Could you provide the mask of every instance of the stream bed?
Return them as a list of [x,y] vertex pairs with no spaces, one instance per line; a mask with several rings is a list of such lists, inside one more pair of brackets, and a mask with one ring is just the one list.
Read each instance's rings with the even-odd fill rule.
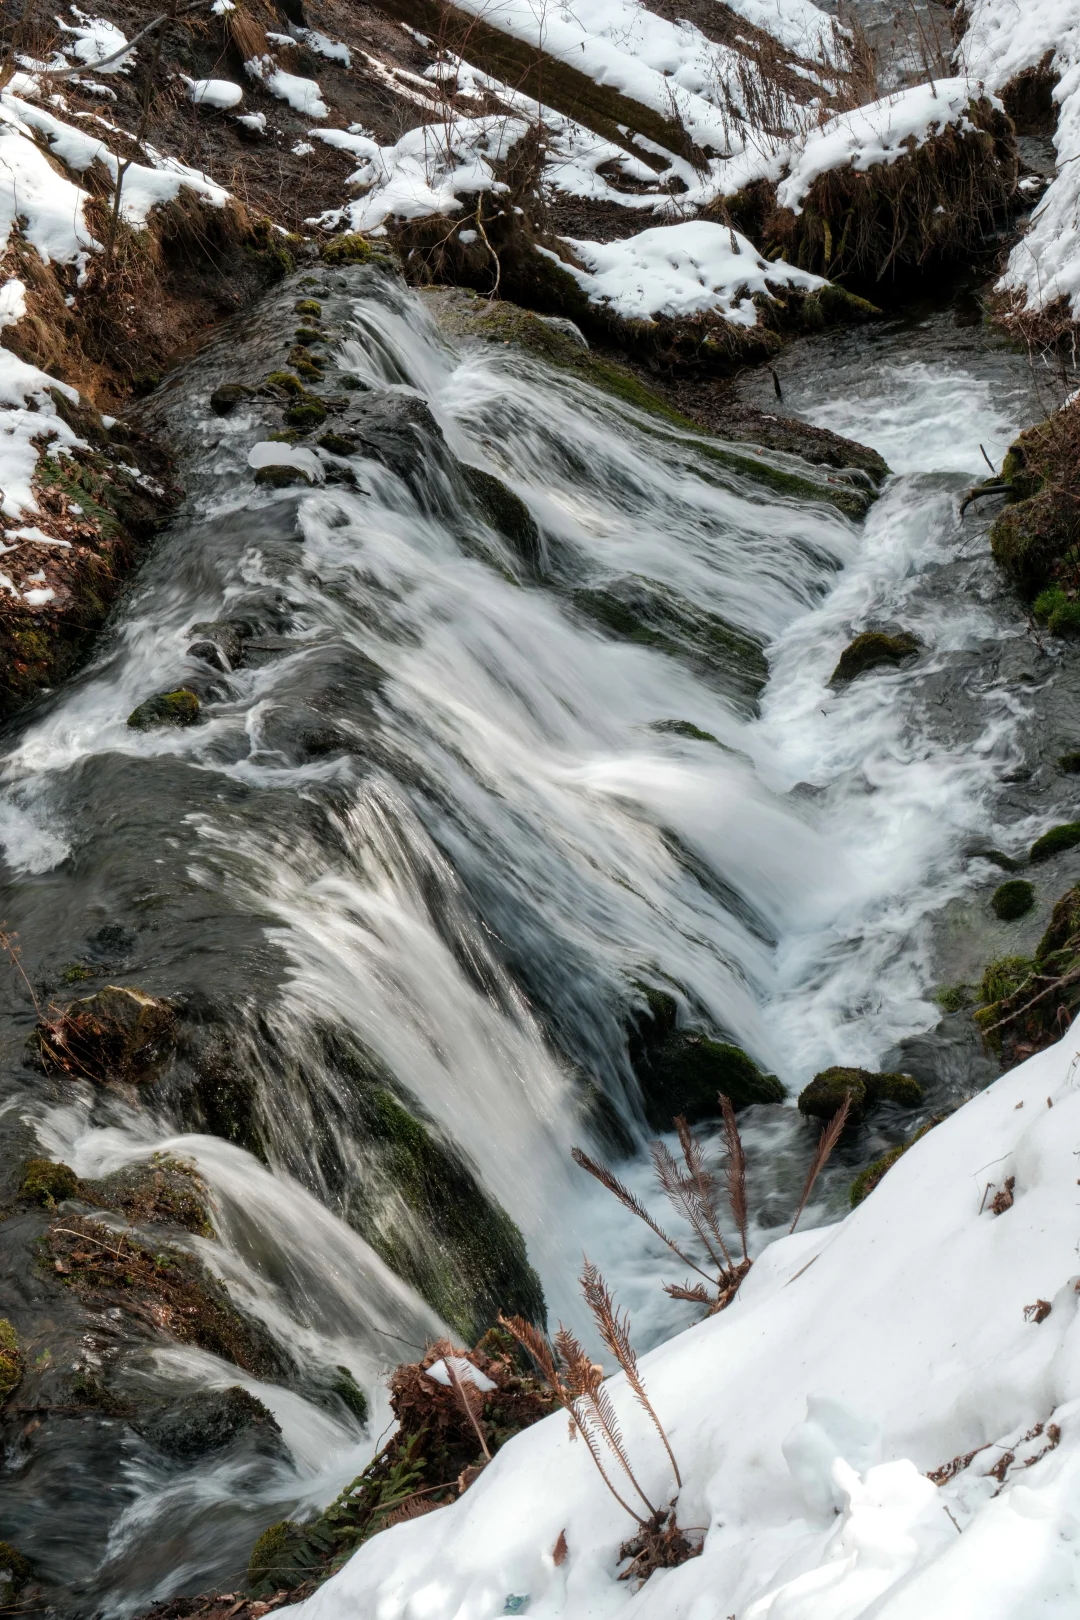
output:
[[[281,1376],[257,1378],[194,1346],[162,1348],[105,1319],[74,1340],[58,1304],[34,1350],[109,1379],[133,1401],[243,1385],[275,1414],[282,1442],[270,1458],[248,1444],[196,1465],[177,1463],[106,1410],[30,1424],[10,1442],[0,1488],[4,1532],[66,1592],[63,1613],[123,1617],[172,1592],[235,1588],[260,1529],[328,1502],[363,1467],[389,1422],[384,1373],[470,1311],[446,1262],[447,1237],[396,1190],[372,1108],[405,1108],[451,1156],[475,1205],[508,1216],[522,1236],[553,1321],[582,1322],[575,1281],[584,1244],[626,1306],[643,1349],[693,1318],[661,1291],[665,1250],[570,1161],[576,1143],[611,1159],[644,1196],[648,1137],[625,1037],[643,983],[668,988],[796,1093],[829,1063],[908,1069],[927,1089],[923,1110],[880,1114],[835,1156],[807,1219],[840,1215],[854,1170],[996,1073],[965,1017],[943,1018],[932,992],[977,970],[1005,938],[986,901],[1001,874],[984,852],[1020,853],[1051,820],[1071,819],[1072,786],[1053,761],[1080,741],[1077,662],[1068,644],[1043,645],[988,557],[989,502],[959,517],[959,501],[1023,426],[1046,415],[1059,389],[960,308],[797,342],[779,363],[785,410],[879,449],[894,474],[861,524],[704,454],[701,441],[509,346],[450,343],[423,298],[373,269],[295,277],[176,372],[143,413],[176,453],[187,494],[84,670],[8,731],[0,778],[1,918],[43,1005],[117,981],[175,1001],[186,1039],[163,1078],[137,1093],[34,1072],[23,1060],[36,1009],[14,971],[3,999],[0,1139],[5,1157],[46,1154],[90,1179],[164,1155],[194,1164],[209,1191],[215,1234],[186,1241],[276,1347]],[[225,379],[253,383],[282,362],[297,297],[321,300],[344,421],[362,434],[361,448],[322,459],[326,482],[305,491],[256,488],[247,453],[281,424],[260,399],[217,416],[208,396]],[[792,1107],[756,1107],[743,1114],[755,1245],[787,1227],[817,1135]],[[919,658],[837,688],[829,678],[852,634],[870,627],[914,632]],[[495,475],[529,506],[539,540],[515,544],[461,482],[461,464]],[[184,685],[201,698],[199,725],[134,731],[126,716],[148,697]],[[342,1366],[367,1394],[366,1423],[324,1395]],[[615,606],[678,626],[664,643],[616,628]],[[1021,927],[1037,937],[1068,862]],[[758,373],[743,386],[767,410],[773,381]]]

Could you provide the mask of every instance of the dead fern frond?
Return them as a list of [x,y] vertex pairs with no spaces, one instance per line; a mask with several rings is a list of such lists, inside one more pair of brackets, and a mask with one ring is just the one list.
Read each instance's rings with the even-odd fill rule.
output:
[[712,1298],[702,1284],[687,1285],[663,1284],[664,1290],[670,1297],[708,1306],[712,1304]]
[[618,1362],[636,1399],[648,1414],[660,1437],[670,1460],[677,1484],[681,1488],[681,1474],[666,1434],[646,1392],[635,1353],[629,1339],[629,1324],[627,1312],[619,1313],[599,1269],[586,1256],[580,1281],[585,1299],[596,1322],[605,1345]]
[[674,1121],[689,1179],[694,1189],[703,1213],[729,1266],[731,1262],[729,1252],[719,1224],[715,1178],[705,1167],[701,1143],[693,1134],[684,1116],[677,1116]]
[[[710,1215],[702,1208],[700,1199],[691,1179],[683,1174],[674,1158],[663,1142],[655,1140],[650,1146],[650,1152],[657,1179],[675,1210],[687,1220],[719,1270],[730,1270],[732,1262],[723,1239],[719,1240],[719,1254],[712,1238]],[[680,1254],[682,1258],[704,1277],[708,1275],[691,1260]]]
[[725,1182],[730,1208],[740,1235],[744,1262],[749,1259],[747,1231],[748,1217],[748,1206],[746,1180],[746,1159],[732,1103],[725,1094],[719,1093],[719,1100],[722,1112],[727,1155],[725,1169]]
[[817,1179],[832,1153],[846,1123],[851,1104],[850,1094],[846,1094],[840,1108],[822,1131],[817,1150],[810,1165],[800,1200],[789,1230],[789,1234],[793,1232],[806,1207]]
[[573,1161],[594,1177],[652,1230],[655,1235],[686,1265],[710,1281],[708,1275],[682,1252],[630,1190],[609,1170],[590,1158],[579,1148],[573,1148],[572,1153]]

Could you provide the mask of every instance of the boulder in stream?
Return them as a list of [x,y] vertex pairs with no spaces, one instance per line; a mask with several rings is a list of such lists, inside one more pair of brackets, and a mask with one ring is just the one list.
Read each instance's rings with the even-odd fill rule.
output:
[[142,1408],[132,1422],[132,1428],[168,1456],[182,1462],[190,1462],[221,1449],[243,1434],[252,1433],[260,1450],[276,1454],[283,1450],[280,1426],[267,1407],[246,1389],[235,1385],[223,1390],[200,1390],[173,1401],[157,1403]]
[[856,636],[841,655],[830,679],[830,685],[845,684],[868,670],[885,665],[898,666],[920,652],[920,644],[914,636],[906,631],[893,634],[878,631],[866,631]]
[[100,1082],[119,1081],[138,1083],[152,1078],[167,1054],[176,1018],[175,1009],[167,1002],[153,997],[136,988],[110,985],[90,997],[73,1002],[54,1017],[41,1020],[31,1038],[31,1047],[46,1069]]
[[155,695],[137,706],[128,717],[127,724],[131,729],[148,730],[163,727],[185,727],[195,724],[199,717],[200,705],[197,695],[184,687]]
[[630,1058],[641,1087],[645,1118],[654,1130],[669,1131],[676,1116],[684,1116],[690,1124],[720,1115],[719,1093],[729,1097],[736,1111],[756,1103],[774,1104],[784,1102],[785,1088],[776,1076],[764,1073],[740,1047],[718,1039],[699,1028],[677,1026],[678,1005],[673,995],[655,988],[640,986],[648,1007],[647,1017],[639,1021],[629,1040]]
[[818,1073],[799,1095],[798,1108],[804,1115],[825,1120],[832,1119],[842,1106],[845,1098],[849,1100],[849,1120],[854,1123],[875,1106],[888,1100],[905,1107],[916,1107],[923,1099],[923,1088],[913,1077],[902,1073],[876,1072],[854,1067],[833,1066]]

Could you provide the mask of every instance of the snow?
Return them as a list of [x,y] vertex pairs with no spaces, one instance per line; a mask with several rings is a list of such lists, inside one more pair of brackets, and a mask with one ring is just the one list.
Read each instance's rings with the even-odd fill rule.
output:
[[259,441],[250,449],[247,459],[248,465],[254,470],[269,466],[295,467],[320,483],[325,480],[325,469],[315,452],[302,446],[294,446],[285,441]]
[[779,261],[767,262],[745,236],[715,223],[699,220],[652,228],[620,241],[605,243],[566,239],[576,255],[587,266],[585,271],[565,265],[592,300],[628,320],[649,320],[660,315],[683,319],[712,311],[737,326],[754,327],[758,316],[750,295],[794,288],[810,292],[826,284],[823,279]]
[[329,60],[339,62],[347,68],[351,66],[351,52],[343,42],[333,40],[316,29],[297,29],[298,35],[311,50]]
[[289,73],[277,67],[271,55],[245,61],[245,68],[249,75],[262,84],[269,93],[286,102],[302,116],[315,119],[323,119],[329,116],[328,109],[322,98],[320,87],[316,81]]
[[1080,319],[1080,0],[1025,0],[1022,7],[1014,0],[975,0],[968,6],[969,26],[960,50],[967,72],[982,76],[993,89],[1000,89],[1024,69],[1035,67],[1048,55],[1058,79],[1053,96],[1059,108],[1055,139],[1058,173],[1032,216],[1029,232],[1013,249],[998,290],[1012,294],[1032,308],[1048,308],[1062,299],[1073,319]]
[[462,1384],[471,1384],[482,1392],[488,1392],[499,1387],[468,1359],[461,1356],[451,1356],[439,1359],[426,1369],[426,1375],[444,1387],[452,1388],[454,1376]]
[[878,163],[891,164],[910,153],[910,142],[920,145],[952,124],[966,131],[974,128],[967,112],[972,99],[981,91],[967,76],[918,85],[856,109],[836,115],[793,146],[786,162],[788,173],[777,189],[777,203],[798,213],[816,178],[828,171],[849,165],[861,173]]
[[187,81],[190,99],[196,105],[221,110],[227,110],[238,105],[243,100],[243,91],[240,86],[230,81],[211,79],[209,80]]
[[62,33],[73,38],[74,44],[63,46],[64,54],[75,58],[89,67],[105,72],[125,72],[133,57],[128,53],[114,61],[108,61],[127,45],[127,37],[116,25],[104,18],[91,18],[72,5],[71,11],[79,20],[75,26],[69,25],[59,15],[54,19]]
[[[508,1597],[527,1597],[530,1620],[676,1620],[1022,1620],[1073,1620],[1080,1604],[1080,1305],[1077,1252],[1080,1039],[1074,1030],[969,1101],[903,1156],[864,1203],[838,1224],[780,1240],[763,1251],[731,1308],[680,1334],[642,1359],[644,1380],[683,1472],[679,1523],[705,1531],[703,1554],[635,1589],[617,1580],[619,1546],[632,1528],[559,1414],[513,1438],[458,1502],[373,1537],[315,1596],[285,1612],[309,1620],[486,1620],[506,1611]],[[608,1383],[641,1484],[655,1502],[674,1497],[674,1477],[654,1431],[619,1374]],[[1013,1207],[994,1215],[985,1189],[999,1187],[1015,1177]],[[1038,1324],[1025,1307],[1049,1301],[1051,1312]],[[562,1533],[569,1553],[557,1566],[552,1553]],[[935,1469],[952,1474],[939,1487],[925,1476]]]
[[461,209],[458,194],[507,189],[503,183],[496,181],[493,168],[527,132],[525,120],[496,115],[475,118],[456,118],[447,123],[421,125],[405,133],[393,146],[382,147],[370,136],[337,130],[314,130],[311,134],[364,160],[348,181],[350,185],[367,188],[363,196],[318,223],[336,224],[346,219],[352,231],[372,230],[389,218],[415,219],[438,213],[451,213]]

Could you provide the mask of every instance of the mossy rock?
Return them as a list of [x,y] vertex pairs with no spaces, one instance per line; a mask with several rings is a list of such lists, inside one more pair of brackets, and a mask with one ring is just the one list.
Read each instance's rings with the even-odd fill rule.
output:
[[798,1108],[804,1115],[827,1120],[832,1119],[842,1106],[845,1098],[849,1099],[849,1120],[855,1122],[876,1105],[888,1101],[910,1108],[918,1106],[924,1095],[923,1087],[911,1076],[894,1072],[877,1072],[848,1066],[833,1066],[817,1074],[798,1096]]
[[[11,1322],[5,1318],[0,1318],[0,1405],[7,1401],[20,1382],[24,1372],[24,1362],[17,1334]],[[0,1542],[0,1550],[7,1545]]]
[[722,746],[714,735],[689,722],[681,720],[665,720],[652,723],[650,729],[659,733],[679,736],[687,739],[705,742]]
[[325,340],[322,332],[312,326],[299,326],[294,333],[294,342],[306,348],[319,344]]
[[64,1163],[41,1158],[32,1158],[25,1163],[19,1190],[19,1197],[53,1210],[62,1200],[78,1196],[79,1182],[73,1170]]
[[966,983],[952,986],[943,986],[936,991],[934,998],[944,1013],[955,1013],[961,1011],[970,1004],[971,996],[971,989]]
[[186,689],[180,689],[155,695],[137,706],[128,717],[127,724],[130,728],[142,731],[165,727],[185,727],[197,723],[200,713],[200,703],[197,695]]
[[856,636],[841,655],[830,679],[830,684],[837,685],[849,682],[868,670],[885,665],[897,667],[920,652],[920,643],[911,633],[889,634],[877,631],[867,631]]
[[304,428],[314,427],[324,422],[328,414],[326,406],[310,395],[288,407],[284,413],[285,421],[293,426]]
[[315,299],[305,298],[296,302],[293,307],[296,314],[316,319],[322,318],[322,304]]
[[[431,1127],[412,1114],[386,1086],[371,1091],[364,1110],[370,1139],[377,1150],[388,1197],[374,1225],[363,1233],[391,1267],[407,1280],[462,1337],[471,1343],[504,1312],[543,1322],[546,1317],[542,1286],[528,1259],[522,1234],[507,1214],[491,1200],[449,1144],[442,1142]],[[393,1208],[399,1199],[406,1219],[394,1219]]]
[[254,481],[258,486],[274,488],[284,488],[296,486],[311,487],[313,480],[305,470],[296,466],[281,464],[270,464],[257,469],[254,474]]
[[331,454],[343,457],[349,456],[357,450],[357,441],[353,438],[332,432],[327,432],[320,437],[316,443]]
[[1069,889],[1055,904],[1050,921],[1036,949],[1036,960],[1040,966],[1067,949],[1074,951],[1080,950],[1080,884]]
[[1073,822],[1059,825],[1051,829],[1032,844],[1028,858],[1033,862],[1040,862],[1080,845],[1080,822]]
[[89,997],[71,1003],[59,1014],[40,1023],[30,1039],[30,1049],[48,1071],[57,1071],[81,1078],[103,1081],[113,1079],[136,1082],[150,1077],[168,1053],[177,1015],[171,1005],[134,987],[110,985]]
[[1026,596],[1035,596],[1051,583],[1056,566],[1075,548],[1078,537],[1076,503],[1065,491],[1051,488],[1004,508],[991,527],[990,539],[993,558]]
[[1020,879],[1013,879],[999,886],[992,895],[991,906],[996,916],[1003,921],[1013,921],[1025,915],[1035,905],[1035,888],[1030,882]]
[[461,462],[461,471],[469,490],[490,525],[505,538],[521,561],[534,571],[539,568],[542,556],[542,546],[538,528],[525,502],[498,478],[485,470]]
[[986,966],[980,985],[980,998],[984,1006],[991,1006],[1013,996],[1031,977],[1035,970],[1035,963],[1029,958],[1017,954],[996,959]]
[[336,266],[355,264],[373,264],[388,265],[394,262],[384,247],[379,249],[360,233],[337,236],[321,248],[321,256],[325,264]]
[[1080,751],[1074,750],[1059,756],[1057,761],[1059,769],[1067,774],[1080,774]]
[[32,1575],[32,1566],[29,1560],[8,1542],[0,1540],[0,1582],[6,1581],[16,1593]]
[[207,1189],[192,1164],[158,1153],[151,1162],[124,1167],[102,1178],[78,1182],[79,1195],[88,1203],[124,1214],[133,1222],[172,1225],[202,1237],[212,1238],[216,1235],[210,1217]]
[[1041,591],[1032,604],[1032,613],[1037,622],[1045,624],[1051,634],[1066,637],[1080,635],[1080,601],[1069,595],[1060,584],[1054,584]]
[[215,414],[223,416],[233,411],[237,406],[253,396],[254,390],[243,383],[222,383],[210,394],[210,405]]
[[785,1089],[776,1076],[764,1073],[741,1048],[692,1029],[676,1029],[649,1050],[646,1061],[638,1065],[636,1072],[641,1083],[646,1117],[653,1130],[671,1131],[674,1118],[681,1115],[691,1123],[719,1116],[719,1093],[728,1096],[737,1111],[753,1104],[778,1104],[784,1101]]
[[265,379],[265,385],[285,392],[297,398],[303,398],[306,393],[304,386],[300,379],[293,373],[281,371],[273,371]]
[[362,1426],[366,1426],[369,1418],[369,1405],[367,1397],[348,1367],[339,1364],[334,1370],[334,1376],[330,1385],[331,1391],[346,1407]]
[[60,975],[60,982],[66,986],[77,984],[90,980],[97,976],[96,971],[83,963],[75,962],[65,966]]
[[271,1453],[282,1451],[280,1426],[267,1407],[247,1390],[238,1385],[222,1390],[203,1390],[163,1404],[141,1409],[132,1421],[132,1428],[169,1457],[182,1462],[190,1462],[219,1450],[245,1432],[254,1433]]

